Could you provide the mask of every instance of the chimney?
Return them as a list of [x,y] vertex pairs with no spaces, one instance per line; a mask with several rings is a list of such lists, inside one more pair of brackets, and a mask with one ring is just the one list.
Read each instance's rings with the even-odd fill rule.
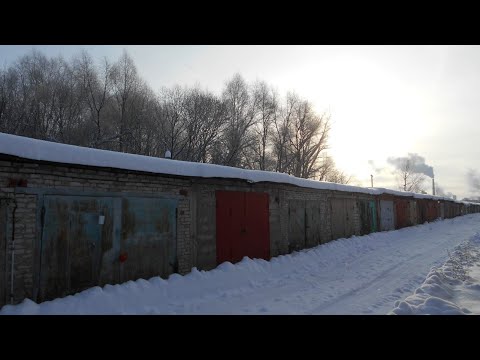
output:
[[432,194],[435,195],[435,184],[433,176],[432,179]]

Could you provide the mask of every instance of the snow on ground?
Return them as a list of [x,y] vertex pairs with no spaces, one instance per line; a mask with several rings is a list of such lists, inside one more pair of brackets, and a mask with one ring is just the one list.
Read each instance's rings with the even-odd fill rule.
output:
[[440,200],[444,199],[452,201],[452,199],[424,194],[417,194],[380,188],[365,188],[356,186],[339,184],[299,178],[283,173],[255,170],[250,170],[218,165],[174,160],[96,149],[46,141],[8,134],[0,133],[0,154],[11,155],[27,159],[70,164],[77,164],[91,166],[123,169],[173,175],[210,178],[226,178],[241,179],[251,182],[269,182],[290,184],[303,187],[355,192],[359,193],[376,194],[388,193],[400,196],[412,196],[416,198],[430,198]]
[[[458,245],[468,242],[471,251],[479,246],[480,214],[471,214],[465,216],[397,230],[338,240],[310,249],[274,258],[269,261],[245,258],[237,264],[225,263],[210,271],[199,271],[195,269],[189,274],[182,276],[175,274],[164,280],[158,277],[147,280],[130,281],[125,284],[91,288],[75,295],[38,304],[28,300],[16,306],[6,305],[0,310],[0,314],[382,314],[408,312],[404,309],[415,309],[406,298],[421,286],[428,274],[430,280],[435,277],[430,271],[432,267],[438,268],[458,250]],[[448,278],[451,274],[446,266],[444,272],[449,289],[442,282],[433,294],[448,300],[455,297],[458,310],[453,306],[440,308],[457,313],[469,311],[480,313],[479,305],[474,301],[480,285],[470,280],[463,283],[464,295],[454,293],[460,284]],[[480,279],[480,270],[478,266],[469,273],[470,277]],[[426,307],[436,306],[440,301],[432,296],[432,300],[426,300]]]
[[451,252],[448,259],[443,266],[432,268],[423,284],[415,290],[414,294],[410,295],[403,301],[397,301],[391,314],[406,315],[418,314],[443,315],[480,314],[480,232],[478,232],[468,241],[461,244],[456,247],[455,251]]

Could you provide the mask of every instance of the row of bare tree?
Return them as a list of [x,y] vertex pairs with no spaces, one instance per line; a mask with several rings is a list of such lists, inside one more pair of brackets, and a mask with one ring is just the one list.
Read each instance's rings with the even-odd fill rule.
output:
[[169,149],[174,159],[288,173],[298,177],[346,183],[350,179],[335,168],[333,160],[326,155],[327,143],[330,128],[329,115],[316,113],[310,102],[291,92],[281,99],[277,92],[263,81],[249,84],[237,73],[226,83],[220,97],[197,86],[192,88],[164,88],[156,94],[139,75],[132,59],[126,52],[114,63],[105,59],[98,65],[87,52],[83,52],[68,62],[61,57],[49,58],[34,50],[0,72],[0,132],[77,145],[160,157]]

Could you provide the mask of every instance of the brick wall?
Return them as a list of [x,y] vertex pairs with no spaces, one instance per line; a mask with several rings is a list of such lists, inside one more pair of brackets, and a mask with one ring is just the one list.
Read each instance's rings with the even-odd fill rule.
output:
[[265,192],[269,194],[269,214],[270,236],[270,254],[272,257],[281,254],[285,254],[282,243],[283,235],[283,225],[281,219],[281,206],[283,193],[281,189],[281,185],[261,183],[255,184],[250,184],[245,181],[230,179],[195,179],[192,188],[192,214],[196,214],[192,217],[192,242],[193,264],[200,269],[207,270],[216,267],[216,199],[215,192],[219,190],[228,191],[244,191]]
[[[10,301],[10,274],[12,251],[14,255],[14,301],[18,302],[27,297],[32,298],[38,281],[40,230],[39,226],[41,199],[45,191],[66,194],[89,194],[89,196],[114,196],[142,194],[151,194],[155,196],[173,196],[178,199],[177,214],[177,236],[176,243],[179,273],[184,274],[189,272],[193,266],[206,270],[216,267],[216,203],[215,190],[267,192],[269,196],[270,253],[272,257],[289,253],[289,201],[315,202],[320,210],[320,239],[322,244],[332,240],[332,216],[330,210],[330,201],[334,198],[343,198],[355,201],[353,212],[353,225],[355,234],[360,234],[361,225],[360,212],[356,202],[360,198],[379,200],[379,197],[343,192],[303,188],[291,185],[271,183],[249,183],[243,180],[223,179],[187,178],[114,169],[96,168],[77,165],[73,166],[43,162],[25,161],[11,157],[0,155],[0,217],[4,213],[5,217],[0,220],[0,239],[3,243],[6,253],[0,252],[3,262],[0,260],[0,305]],[[15,206],[15,225],[13,228],[13,214]],[[15,234],[14,242],[11,241],[13,230]]]
[[[136,173],[112,169],[98,169],[60,165],[45,163],[34,163],[17,160],[0,159],[0,198],[14,198],[16,202],[15,219],[15,238],[12,244],[11,237],[13,218],[14,201],[9,201],[7,208],[8,215],[5,228],[0,230],[6,233],[7,246],[6,263],[7,274],[4,269],[0,269],[0,273],[5,276],[7,293],[4,299],[0,299],[0,305],[9,301],[11,281],[10,282],[11,255],[14,250],[14,302],[17,303],[26,297],[32,298],[35,285],[39,248],[37,195],[28,193],[42,190],[79,193],[89,192],[99,196],[107,196],[112,193],[119,194],[124,193],[161,194],[178,196],[177,243],[178,268],[180,273],[184,274],[190,271],[193,264],[190,231],[191,216],[190,209],[190,198],[180,195],[180,190],[185,190],[190,194],[190,181],[184,178],[162,177],[150,174]],[[16,185],[21,184],[21,187],[13,186],[12,179],[16,180]],[[23,179],[23,184],[17,181]]]
[[[317,201],[320,207],[321,243],[331,241],[331,219],[328,202],[332,192],[305,188],[281,184],[263,183],[250,184],[243,180],[227,179],[184,178],[112,169],[106,169],[46,163],[37,163],[3,158],[0,162],[0,197],[15,197],[17,202],[14,249],[15,253],[14,282],[14,293],[16,302],[26,297],[32,298],[38,265],[39,244],[37,195],[27,193],[42,190],[57,191],[66,194],[87,192],[99,196],[107,196],[111,194],[132,193],[174,195],[179,197],[177,225],[177,245],[178,271],[182,274],[188,273],[193,266],[207,270],[216,267],[216,219],[215,190],[268,192],[269,196],[270,252],[272,257],[289,253],[288,234],[288,209],[290,200]],[[9,270],[12,246],[11,241],[8,240],[7,267]],[[24,181],[22,185],[27,187],[12,187],[12,179]],[[13,204],[8,207],[9,216],[7,224],[11,224]],[[354,220],[357,228],[361,227],[357,210]],[[11,277],[8,269],[7,278]]]

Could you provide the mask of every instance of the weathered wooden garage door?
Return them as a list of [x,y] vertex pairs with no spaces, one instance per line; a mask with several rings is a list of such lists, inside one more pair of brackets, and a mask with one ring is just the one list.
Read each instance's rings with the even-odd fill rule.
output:
[[156,276],[166,277],[178,271],[176,239],[176,216],[177,200],[173,199],[147,198],[122,198],[122,226],[120,244],[120,253],[127,256],[121,268],[121,277],[122,281],[141,278],[147,279]]
[[444,214],[445,218],[450,218],[450,204],[447,202],[445,202],[444,205]]
[[306,242],[305,235],[306,229],[305,225],[306,220],[305,201],[303,200],[290,200],[288,214],[289,218],[288,231],[288,236],[289,252],[300,250],[306,248]]
[[419,224],[423,224],[426,220],[427,222],[427,212],[426,203],[424,199],[418,199],[417,202],[417,214],[418,222]]
[[376,209],[375,202],[370,200],[358,200],[358,204],[360,215],[360,221],[361,225],[360,232],[361,235],[365,235],[377,231]]
[[409,220],[411,225],[416,225],[418,221],[417,212],[417,205],[416,201],[412,200],[410,200],[409,203],[409,215],[410,219]]
[[351,199],[346,199],[332,198],[330,201],[331,217],[332,239],[347,238],[355,234],[354,214],[355,208],[355,200]]
[[430,200],[428,200],[428,205],[427,210],[428,208],[427,217],[428,221],[431,222],[436,220],[440,215],[440,209],[438,201]]
[[440,203],[440,217],[443,219],[445,219],[445,205],[444,203]]
[[402,199],[396,199],[395,202],[396,224],[396,228],[398,229],[403,228],[409,226],[409,207],[408,200]]
[[370,200],[372,201],[369,201],[369,208],[372,219],[372,232],[376,232],[378,231],[377,216],[377,210],[376,203],[374,200]]
[[369,218],[369,205],[367,200],[360,200],[358,201],[358,205],[360,216],[360,235],[364,235],[370,233],[371,226],[371,222]]
[[290,200],[289,205],[288,218],[289,216],[288,233],[289,252],[295,251],[316,246],[321,244],[321,217],[320,202],[311,200]]
[[5,253],[7,241],[7,208],[5,204],[0,200],[0,275],[0,307],[6,303],[6,289],[7,283],[6,278],[7,274],[5,270],[6,266],[6,253]]
[[426,200],[425,203],[426,212],[426,216],[425,220],[428,222],[431,222],[433,219],[433,208],[432,203],[430,200]]
[[44,196],[42,215],[43,230],[41,237],[41,245],[39,301],[60,297],[77,292],[97,284],[101,267],[102,254],[112,247],[113,202],[111,198],[101,198],[74,196]]
[[176,200],[156,198],[125,198],[48,195],[44,197],[43,206],[38,300],[42,301],[75,293],[92,286],[158,276],[166,276],[177,271],[176,242]]
[[224,191],[216,191],[216,231],[217,263],[219,264],[226,261],[235,262],[239,261],[244,257],[269,259],[270,255],[269,222],[269,199],[267,193]]
[[321,216],[320,201],[305,201],[305,214],[306,220],[305,225],[306,229],[305,234],[305,242],[306,248],[310,248],[321,244]]
[[394,218],[393,201],[387,200],[380,200],[380,231],[385,231],[394,230]]

